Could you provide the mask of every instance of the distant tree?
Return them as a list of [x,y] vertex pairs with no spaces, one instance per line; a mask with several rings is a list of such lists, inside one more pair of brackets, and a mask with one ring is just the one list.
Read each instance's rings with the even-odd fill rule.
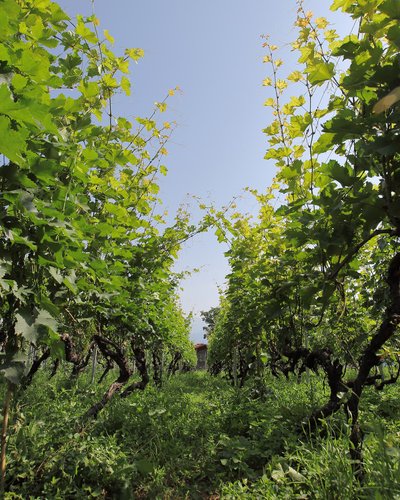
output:
[[204,334],[204,338],[207,339],[208,337],[214,329],[218,315],[220,312],[220,307],[213,307],[207,311],[201,311],[200,314],[202,319],[206,325],[206,326],[203,327]]

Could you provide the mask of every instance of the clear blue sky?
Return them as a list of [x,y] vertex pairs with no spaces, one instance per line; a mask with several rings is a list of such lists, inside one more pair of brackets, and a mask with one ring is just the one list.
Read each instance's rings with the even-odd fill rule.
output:
[[[183,93],[172,98],[169,103],[168,118],[177,122],[178,126],[168,147],[169,153],[165,162],[169,170],[168,177],[161,181],[161,195],[166,210],[173,214],[181,203],[190,203],[189,193],[221,206],[227,204],[233,197],[243,194],[243,187],[250,186],[262,190],[271,183],[274,172],[274,164],[263,159],[268,144],[262,132],[272,117],[262,104],[269,95],[262,82],[269,72],[268,66],[262,63],[264,52],[260,35],[269,33],[271,41],[279,46],[285,46],[296,37],[293,25],[296,13],[296,2],[292,0],[205,0],[201,1],[175,0],[95,0],[95,11],[102,29],[108,29],[115,39],[114,51],[119,52],[128,47],[142,47],[146,53],[144,59],[132,67],[132,96],[118,98],[114,103],[114,112],[128,117],[144,116],[150,112],[154,102],[162,100],[170,88],[180,87]],[[199,235],[185,245],[178,263],[178,269],[202,268],[183,283],[182,304],[187,312],[193,310],[196,314],[218,304],[217,285],[223,286],[228,267],[223,255],[224,249],[212,234]],[[305,8],[320,16],[328,17],[339,31],[347,31],[352,22],[344,22],[342,17],[329,11],[330,2],[326,0],[305,0]],[[91,0],[60,0],[60,5],[72,16],[92,13]],[[240,209],[245,212],[256,213],[256,202],[247,194],[240,202]],[[194,323],[193,337],[198,341],[202,339],[201,322],[197,319]],[[286,64],[288,72],[294,69],[295,61],[289,54]],[[192,202],[193,217],[198,218],[196,204]]]

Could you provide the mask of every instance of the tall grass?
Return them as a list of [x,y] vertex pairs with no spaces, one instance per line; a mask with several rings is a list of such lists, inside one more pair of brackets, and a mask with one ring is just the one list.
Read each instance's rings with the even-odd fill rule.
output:
[[400,499],[400,402],[398,386],[393,386],[383,393],[367,390],[361,410],[361,418],[365,435],[364,449],[366,477],[363,485],[355,481],[349,456],[349,432],[344,414],[339,414],[323,423],[321,434],[313,437],[301,430],[301,423],[327,396],[323,381],[311,373],[308,381],[267,379],[261,388],[260,381],[253,382],[241,389],[234,389],[225,380],[200,372],[181,374],[170,379],[160,391],[152,386],[125,399],[115,398],[95,420],[83,428],[79,423],[84,411],[104,392],[104,385],[90,384],[90,375],[81,377],[76,385],[71,386],[68,374],[61,371],[49,382],[45,371],[40,373],[32,385],[19,399],[13,411],[9,444],[7,498],[128,498],[263,498],[344,499]]

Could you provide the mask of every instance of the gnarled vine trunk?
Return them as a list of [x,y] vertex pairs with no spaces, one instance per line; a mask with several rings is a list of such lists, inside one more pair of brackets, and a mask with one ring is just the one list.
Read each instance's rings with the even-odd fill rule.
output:
[[159,351],[155,350],[152,354],[153,370],[153,379],[156,386],[160,388],[162,385],[162,355]]
[[32,381],[34,376],[39,369],[43,362],[50,357],[50,349],[48,348],[43,351],[43,353],[39,356],[36,354],[32,364],[29,371],[22,380],[21,383],[21,388],[25,388],[29,386]]
[[385,318],[381,324],[379,329],[367,346],[360,360],[360,366],[356,377],[352,383],[351,391],[351,395],[347,403],[347,408],[351,421],[351,431],[350,438],[352,445],[350,452],[351,457],[354,461],[356,474],[359,479],[363,479],[362,454],[362,447],[363,435],[359,423],[359,403],[364,388],[367,384],[371,369],[379,364],[380,360],[378,353],[382,347],[395,333],[397,327],[400,322],[400,253],[397,253],[392,259],[389,266],[387,281],[390,293],[390,303],[387,309]]
[[84,415],[84,419],[92,418],[96,418],[98,414],[106,405],[114,395],[115,393],[119,392],[129,379],[132,373],[132,371],[122,349],[117,344],[110,340],[99,335],[95,335],[94,339],[100,351],[105,357],[113,360],[117,365],[119,369],[119,377],[112,383],[104,394],[101,400],[93,405]]
[[150,379],[149,378],[148,370],[147,369],[146,358],[144,350],[138,347],[135,347],[135,342],[136,341],[132,340],[132,348],[135,360],[135,363],[140,375],[141,380],[132,384],[124,390],[120,397],[126,397],[136,390],[144,390],[146,387]]
[[174,375],[178,369],[179,367],[179,362],[182,358],[182,354],[178,351],[176,351],[173,356],[171,362],[170,362],[167,370],[168,376]]

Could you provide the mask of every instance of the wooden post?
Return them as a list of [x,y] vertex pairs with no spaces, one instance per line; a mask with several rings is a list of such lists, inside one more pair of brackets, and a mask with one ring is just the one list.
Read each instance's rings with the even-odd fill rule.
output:
[[93,349],[92,358],[92,362],[91,381],[91,385],[93,385],[95,379],[95,375],[97,364],[97,345],[95,345]]
[[3,418],[1,438],[1,445],[0,468],[1,477],[0,490],[0,498],[4,498],[5,489],[6,467],[6,443],[8,426],[10,402],[11,402],[14,386],[9,382],[8,382],[6,394],[5,399],[3,405]]

